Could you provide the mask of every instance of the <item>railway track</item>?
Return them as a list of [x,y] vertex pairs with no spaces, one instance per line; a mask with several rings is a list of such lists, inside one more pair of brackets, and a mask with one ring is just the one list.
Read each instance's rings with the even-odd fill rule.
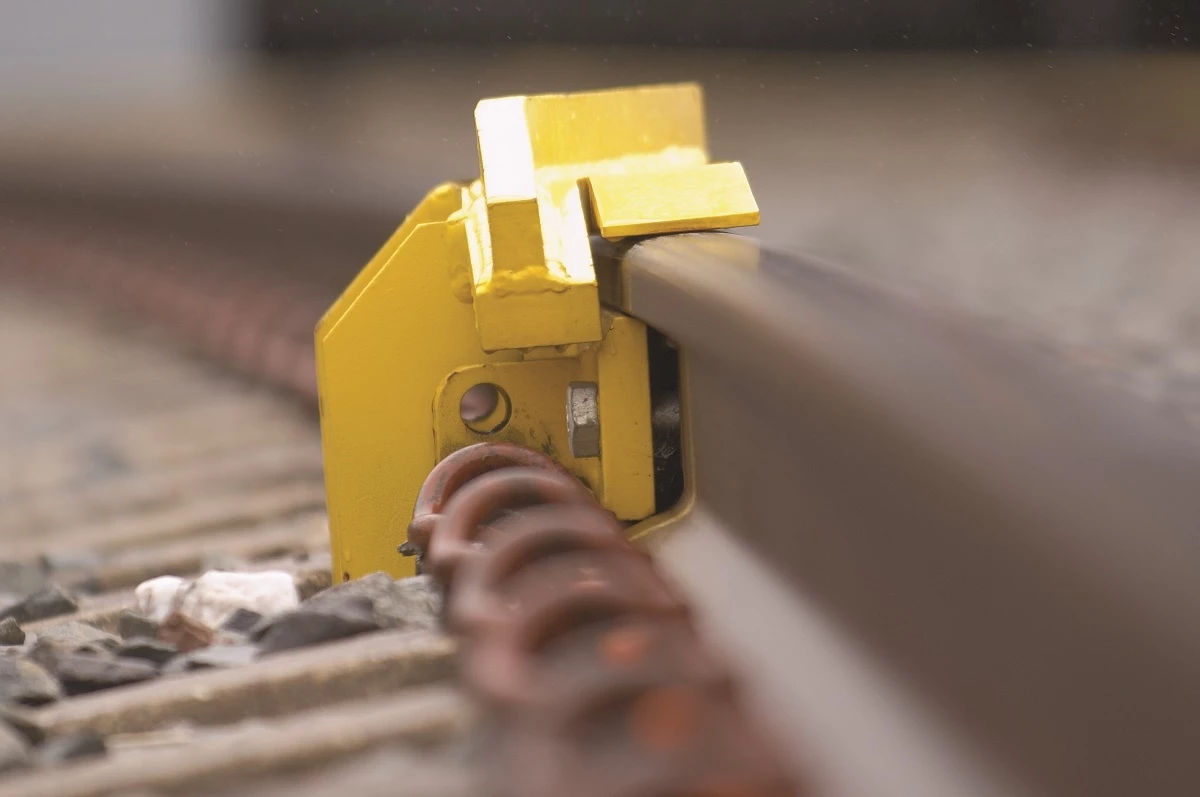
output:
[[[626,263],[628,282],[609,286],[611,299],[671,336],[686,351],[696,482],[677,520],[683,530],[656,550],[736,660],[750,698],[784,740],[803,739],[813,782],[835,793],[1020,794],[1028,781],[1053,794],[1126,794],[1153,768],[1167,793],[1184,793],[1195,776],[1184,719],[1196,704],[1194,634],[1162,617],[1196,617],[1200,604],[1189,579],[1197,454],[1185,435],[1063,375],[1059,363],[1023,353],[929,307],[920,310],[832,270],[700,235],[607,254]],[[0,387],[5,449],[2,512],[8,559],[43,563],[51,579],[80,593],[78,612],[25,625],[34,635],[82,621],[113,634],[139,580],[164,573],[195,574],[215,566],[292,571],[306,596],[329,585],[314,398],[310,329],[354,265],[308,256],[269,265],[100,223],[63,227],[42,217],[6,228],[0,271],[3,357],[24,375]],[[109,754],[0,778],[0,795],[221,794],[393,793],[401,778],[412,794],[475,794],[465,759],[477,712],[457,684],[453,641],[434,630],[391,630],[264,659],[239,667],[172,675],[8,715],[33,737],[98,732],[107,739]],[[856,675],[864,655],[897,671],[914,692],[896,701]],[[912,772],[854,765],[855,749],[894,743]],[[839,732],[838,695],[874,695],[870,723]],[[806,618],[838,626],[869,652],[820,658],[844,643],[801,629]],[[931,705],[942,730],[916,733],[900,702]],[[765,581],[782,585],[774,608],[753,596]],[[1136,728],[1112,719],[1131,705],[1148,719]],[[1151,517],[1133,548],[1119,531]],[[945,750],[945,737],[970,739],[969,750]],[[813,686],[795,683],[796,666],[813,673]],[[782,664],[763,652],[774,648],[795,657]],[[740,559],[772,561],[767,573]],[[749,612],[779,625],[742,622]]]
[[[112,249],[112,231],[76,231],[63,237],[26,227],[8,230],[10,301],[17,304],[38,288],[94,313],[97,302],[111,312],[171,331],[195,353],[232,367],[294,398],[278,440],[264,419],[284,398],[231,383],[213,385],[213,403],[231,416],[205,415],[209,403],[201,399],[190,445],[170,423],[174,406],[150,413],[150,424],[165,414],[168,425],[147,434],[151,444],[171,439],[184,453],[142,458],[103,432],[126,419],[102,413],[99,430],[76,427],[66,429],[64,461],[81,456],[104,457],[125,480],[85,474],[81,491],[71,484],[15,482],[11,502],[31,540],[11,549],[26,564],[64,559],[87,563],[77,573],[45,572],[54,585],[94,593],[80,598],[78,612],[27,623],[24,650],[73,690],[61,663],[38,659],[38,646],[83,628],[106,634],[120,663],[131,658],[116,636],[136,599],[132,586],[159,575],[197,576],[210,569],[289,571],[303,600],[330,586],[326,526],[320,492],[320,461],[312,424],[316,390],[311,332],[317,317],[333,298],[318,281],[275,270],[244,270],[238,259],[178,262],[152,246]],[[234,755],[241,767],[194,754],[196,742],[164,754],[168,763],[155,768],[139,758],[118,766],[141,736],[155,740],[179,723],[224,726],[247,713],[271,715],[292,709],[291,694],[307,688],[340,703],[449,677],[452,643],[438,633],[420,638],[401,632],[395,639],[336,645],[288,665],[285,657],[246,664],[235,673],[188,675],[175,665],[150,685],[128,687],[96,698],[63,697],[53,707],[13,715],[38,747],[30,757],[49,771],[14,782],[17,793],[106,794],[118,787],[150,786],[166,793],[188,793],[199,785],[247,789],[254,771],[296,766],[295,746],[265,752],[267,763]],[[199,362],[186,360],[166,366],[135,344],[141,328],[134,326],[89,343],[117,359],[58,374],[59,379],[94,382],[93,391],[141,389],[153,398],[155,385],[187,385]],[[734,760],[762,761],[767,748],[737,722],[738,713],[724,696],[724,677],[673,623],[669,647],[656,655],[661,670],[683,651],[688,671],[713,670],[704,677],[721,717],[721,748],[741,747]],[[47,320],[62,310],[44,307],[11,316],[14,327],[31,330],[34,345],[26,357],[54,362],[53,345],[71,352],[90,325],[77,322],[61,330]],[[471,710],[452,687],[432,722],[439,728],[410,728],[408,698],[391,707],[385,733],[461,736]],[[59,773],[42,751],[90,733],[118,753]],[[692,732],[668,717],[691,707],[671,703],[640,721],[653,745]],[[223,669],[232,647],[176,656],[170,664]],[[375,717],[325,705],[320,719],[331,732]],[[341,756],[331,738],[320,737],[304,748],[317,764]],[[753,763],[765,792],[777,793],[782,776]],[[204,740],[228,755],[239,728]],[[283,699],[252,700],[251,691],[272,690],[277,678],[285,692]],[[614,783],[594,786],[596,794],[624,794],[619,769]],[[278,740],[312,720],[303,716],[273,731]],[[218,706],[198,703],[194,693],[223,690]],[[642,625],[620,633],[635,645],[648,628]],[[181,413],[208,390],[193,385]],[[111,662],[111,652],[93,647],[86,653]],[[661,589],[646,608],[661,614]],[[534,756],[535,733],[518,757]],[[35,438],[30,445],[53,449],[53,442]],[[151,384],[129,382],[127,369]],[[526,794],[514,772],[514,794]],[[187,730],[178,735],[177,747],[190,739]],[[587,779],[604,783],[602,769]],[[393,673],[380,672],[380,655]],[[640,778],[662,778],[650,768]],[[677,702],[690,696],[663,693]],[[467,775],[448,783],[461,788]],[[378,746],[372,736],[359,746]]]

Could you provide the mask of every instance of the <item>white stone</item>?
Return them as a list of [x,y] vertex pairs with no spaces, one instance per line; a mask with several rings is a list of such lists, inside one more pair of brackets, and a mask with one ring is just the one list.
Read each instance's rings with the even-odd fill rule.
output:
[[135,590],[135,610],[143,616],[160,623],[171,613],[178,593],[187,583],[184,579],[174,576],[162,576],[140,583]]
[[135,591],[137,608],[140,613],[159,622],[175,610],[212,628],[218,628],[236,609],[243,608],[269,616],[295,608],[300,604],[292,574],[280,571],[243,572],[209,571],[191,582],[169,576],[153,579],[140,585]]

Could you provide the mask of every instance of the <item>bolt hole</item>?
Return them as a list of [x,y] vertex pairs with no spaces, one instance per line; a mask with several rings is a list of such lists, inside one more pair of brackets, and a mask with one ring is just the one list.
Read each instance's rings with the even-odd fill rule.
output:
[[473,386],[464,393],[460,401],[460,416],[467,428],[479,434],[488,435],[497,433],[508,424],[511,414],[511,401],[503,389],[492,383],[481,383]]

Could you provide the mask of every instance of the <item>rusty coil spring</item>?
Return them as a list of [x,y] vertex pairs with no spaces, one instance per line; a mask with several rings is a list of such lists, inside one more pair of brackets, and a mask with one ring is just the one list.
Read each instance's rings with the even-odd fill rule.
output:
[[646,555],[627,543],[621,523],[598,504],[587,489],[546,455],[512,443],[481,443],[451,454],[433,470],[421,490],[410,531],[411,552],[421,552],[423,566],[446,590],[445,622],[463,638],[463,670],[466,681],[493,712],[496,763],[504,772],[489,785],[507,797],[670,797],[786,795],[796,792],[770,748],[739,707],[728,672],[701,646],[686,608]]

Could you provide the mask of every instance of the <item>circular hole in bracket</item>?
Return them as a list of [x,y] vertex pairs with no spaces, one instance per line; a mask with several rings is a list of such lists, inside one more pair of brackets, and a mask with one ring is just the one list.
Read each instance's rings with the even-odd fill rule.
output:
[[460,416],[467,428],[479,434],[490,435],[501,431],[509,422],[511,414],[511,402],[506,392],[497,385],[490,383],[479,383],[466,390],[460,400]]

